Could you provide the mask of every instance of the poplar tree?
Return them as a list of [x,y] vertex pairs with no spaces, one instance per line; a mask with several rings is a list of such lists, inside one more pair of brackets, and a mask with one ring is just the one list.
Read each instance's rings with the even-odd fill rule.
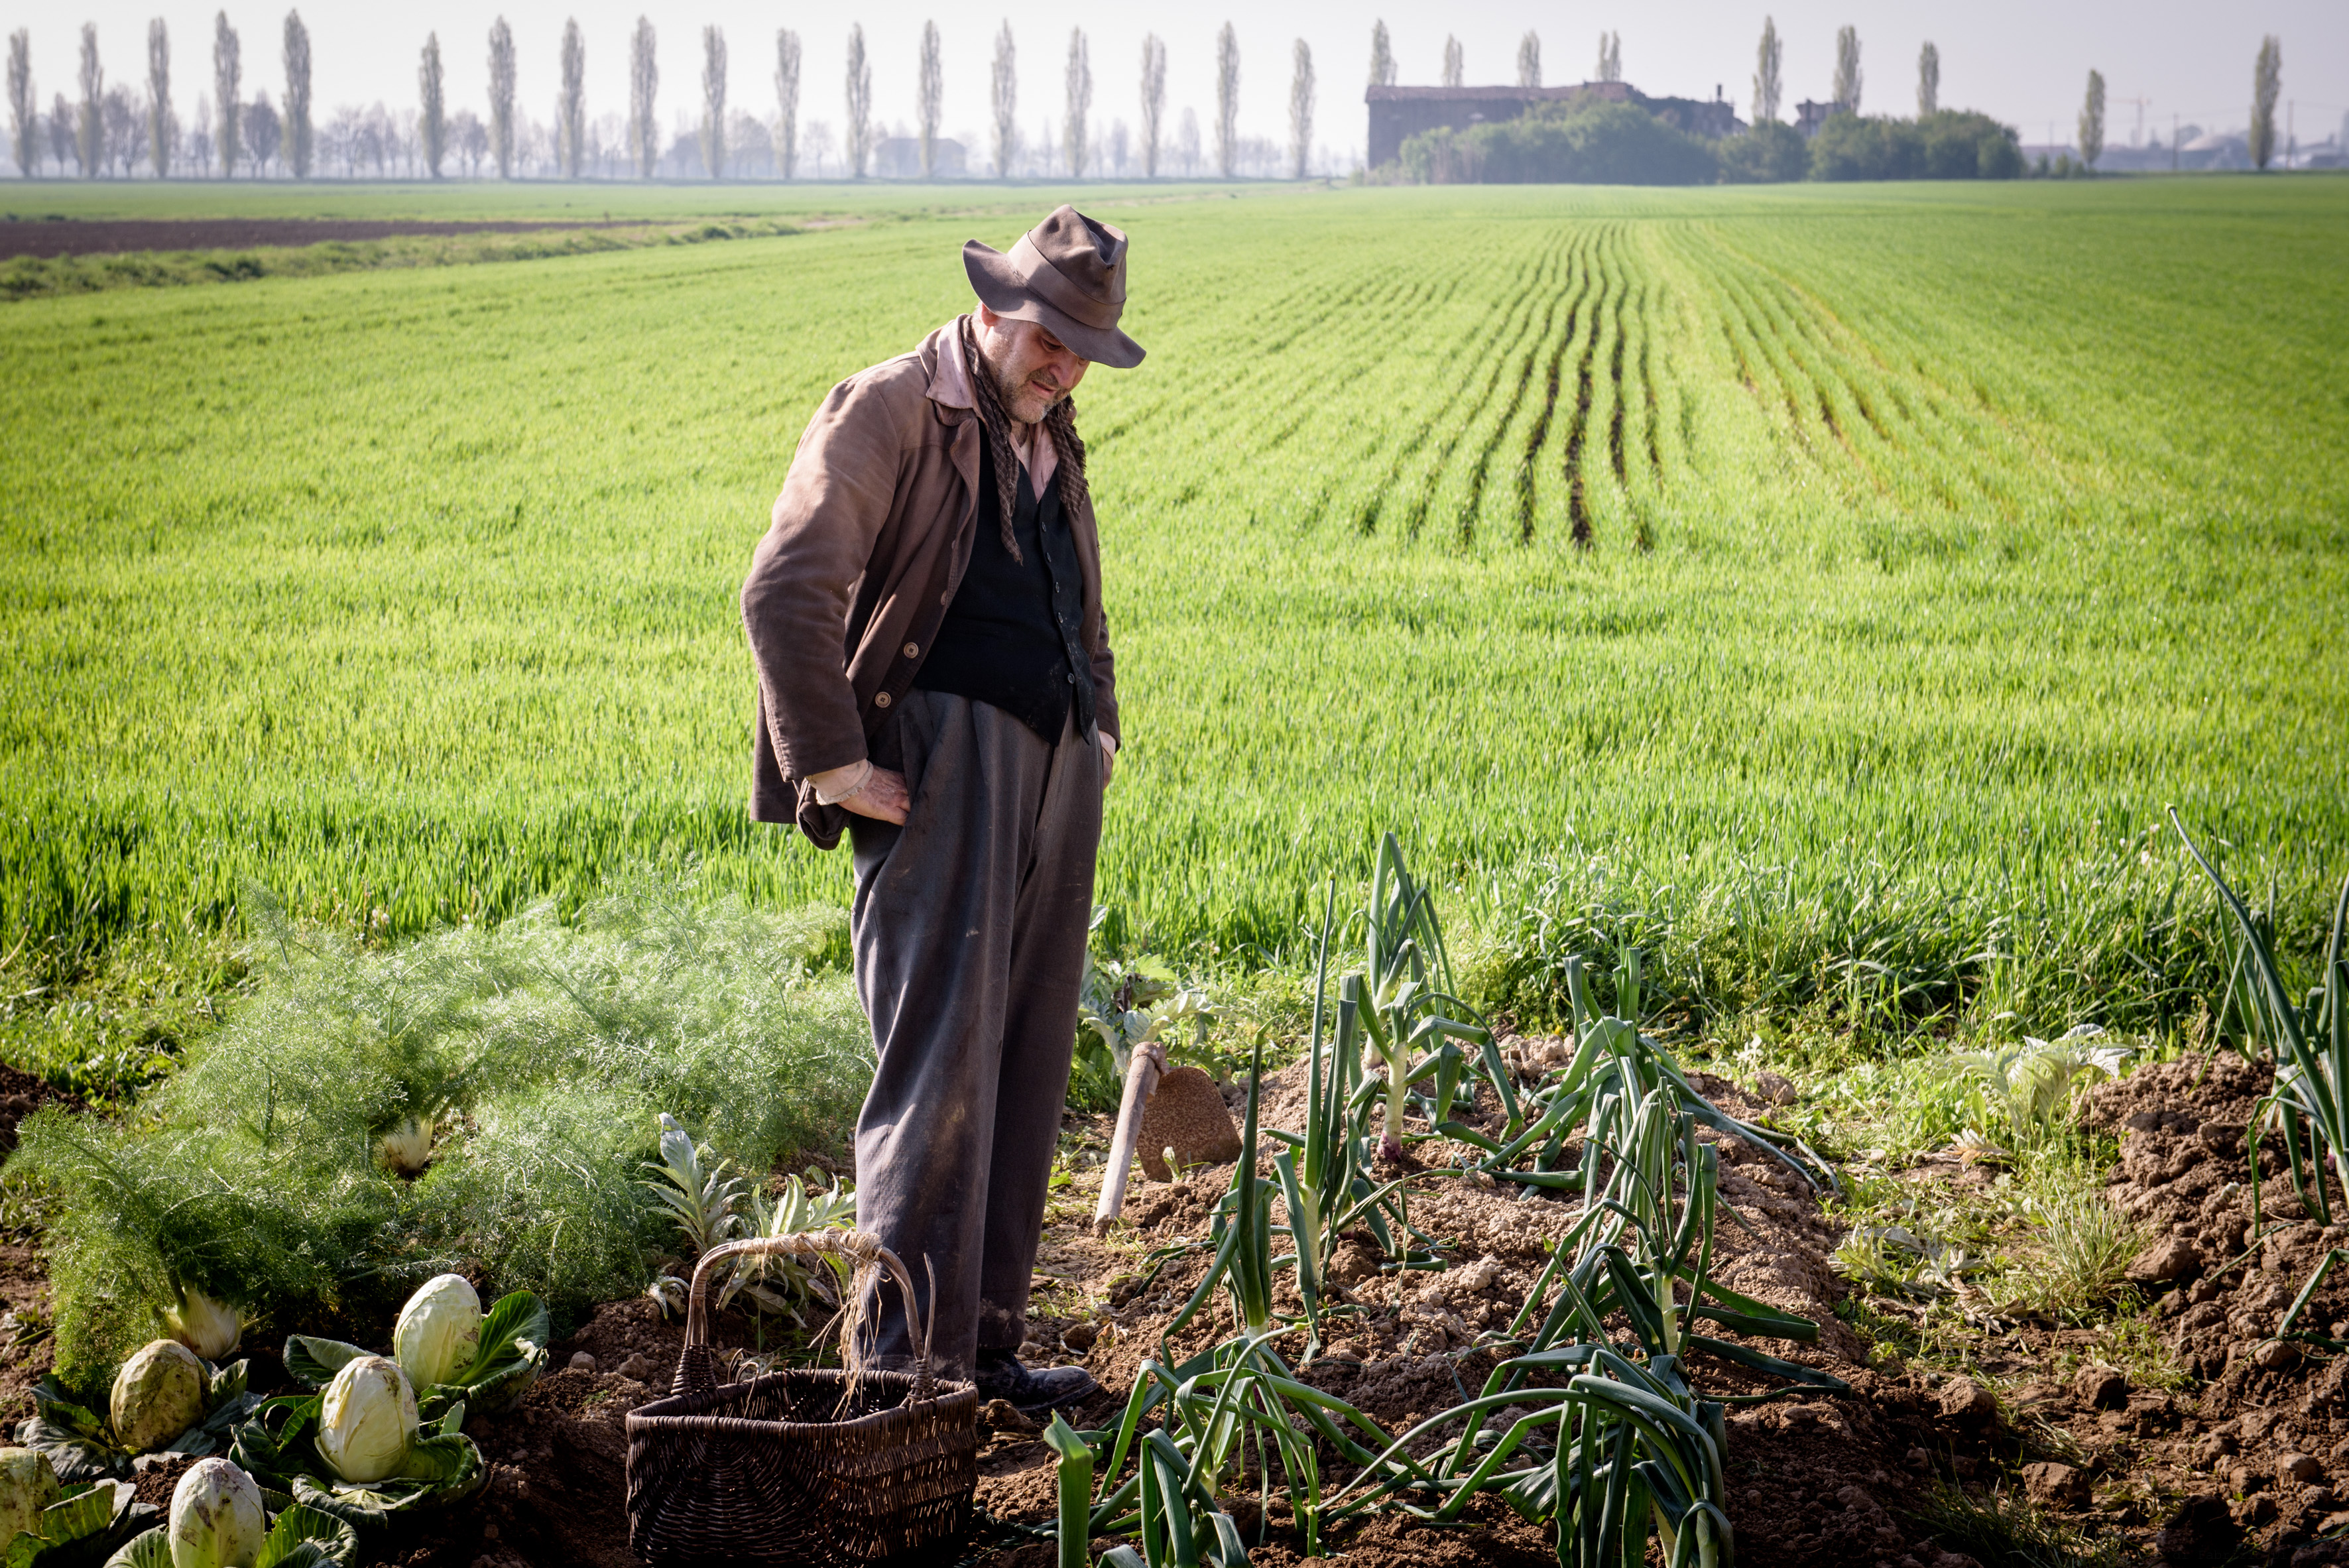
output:
[[847,147],[854,177],[860,181],[866,176],[872,144],[870,117],[871,97],[871,72],[862,23],[851,25],[847,51],[845,90]]
[[1521,39],[1517,57],[1517,85],[1522,88],[1537,88],[1541,86],[1540,43],[1537,33],[1529,29]]
[[1375,21],[1372,30],[1369,76],[1369,85],[1374,87],[1394,85],[1397,76],[1397,66],[1392,53],[1389,31],[1383,20]]
[[2272,158],[2276,145],[2275,111],[2281,90],[2281,44],[2275,36],[2265,36],[2255,62],[2254,93],[2250,136],[2250,150],[2256,167],[2265,171]]
[[1072,27],[1066,67],[1066,116],[1063,127],[1064,155],[1071,178],[1083,179],[1088,150],[1088,119],[1092,89],[1087,41],[1081,29]]
[[491,150],[501,179],[512,179],[514,143],[515,54],[512,31],[502,15],[496,18],[489,34],[489,94]]
[[640,15],[631,40],[630,80],[631,88],[629,137],[633,159],[638,177],[649,180],[657,166],[659,154],[658,133],[654,119],[657,83],[655,29],[647,17]]
[[418,131],[422,157],[431,179],[442,179],[441,168],[447,147],[443,69],[436,32],[431,32],[421,53],[419,76],[419,110]]
[[1847,25],[1839,29],[1837,39],[1837,60],[1833,88],[1834,101],[1846,112],[1856,115],[1859,112],[1863,82],[1860,60],[1860,46],[1855,26]]
[[169,29],[163,17],[151,18],[149,32],[149,105],[150,157],[157,179],[168,178],[176,133],[176,123],[171,106]]
[[1938,96],[1940,71],[1938,49],[1934,43],[1928,41],[1923,44],[1920,54],[1918,99],[1920,118],[1929,117],[1938,112]]
[[564,179],[575,180],[579,177],[584,153],[584,103],[585,54],[584,35],[574,17],[567,20],[561,45],[560,66],[560,87],[556,115],[559,140],[559,161]]
[[1772,17],[1765,15],[1765,22],[1757,50],[1757,62],[1754,83],[1753,114],[1755,125],[1775,122],[1778,118],[1782,94],[1782,45]]
[[2092,169],[2100,157],[2105,144],[2106,84],[2099,71],[2092,69],[2088,75],[2085,97],[2078,122],[2078,143],[2082,162]]
[[797,140],[797,109],[800,91],[801,46],[797,34],[790,29],[779,29],[777,36],[777,68],[775,80],[779,110],[777,150],[782,177],[788,180],[795,177]]
[[727,52],[722,29],[715,26],[704,26],[705,61],[703,77],[704,108],[699,140],[706,174],[712,180],[721,179],[726,153]]
[[231,177],[242,152],[240,131],[241,46],[238,34],[230,25],[223,9],[216,15],[214,54],[214,77],[216,110],[220,119],[216,149],[224,178]]
[[1621,56],[1619,33],[1601,33],[1599,42],[1598,81],[1617,82],[1622,79]]
[[1141,96],[1143,159],[1146,179],[1157,178],[1164,103],[1166,59],[1164,42],[1154,34],[1146,35],[1143,46]]
[[925,181],[934,179],[938,129],[942,112],[943,73],[941,38],[933,19],[925,23],[921,43],[918,100],[921,167]]
[[1016,118],[1016,54],[1013,35],[1007,17],[997,36],[991,70],[990,104],[994,119],[994,156],[998,178],[1009,178],[1018,139]]
[[77,111],[75,153],[81,178],[92,178],[99,170],[104,153],[101,112],[103,77],[95,23],[85,23],[81,30],[78,79],[82,96]]
[[285,129],[286,158],[295,179],[307,179],[311,170],[313,139],[311,117],[311,60],[309,36],[297,11],[288,11],[284,32],[284,64],[285,72]]
[[1240,61],[1236,32],[1228,20],[1218,33],[1216,51],[1216,85],[1217,114],[1216,130],[1216,150],[1220,176],[1227,180],[1233,176],[1237,149],[1236,127]]
[[1464,58],[1463,47],[1456,36],[1447,36],[1444,50],[1441,84],[1448,88],[1458,88],[1464,85]]
[[10,36],[7,87],[12,126],[12,150],[22,178],[36,178],[39,158],[37,146],[40,117],[30,62],[28,29],[19,28]]
[[1289,108],[1289,119],[1292,177],[1300,180],[1306,178],[1310,150],[1315,99],[1315,73],[1309,44],[1300,37],[1293,43],[1293,69]]

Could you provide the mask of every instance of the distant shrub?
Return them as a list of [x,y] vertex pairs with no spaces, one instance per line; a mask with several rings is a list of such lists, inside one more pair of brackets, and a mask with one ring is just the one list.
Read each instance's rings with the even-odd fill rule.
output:
[[1941,111],[1912,120],[1840,114],[1828,119],[1809,145],[1810,178],[1822,181],[1886,181],[1928,179],[2013,179],[2023,174],[2024,165],[2015,131],[1985,115],[1969,111]]
[[1720,178],[1725,183],[1791,182],[1805,180],[1809,172],[1809,146],[1795,128],[1778,121],[1766,121],[1723,142],[1719,152]]
[[1715,154],[1708,142],[1680,130],[1634,105],[1578,100],[1512,119],[1475,126],[1464,131],[1441,129],[1413,137],[1403,144],[1401,160],[1403,178],[1414,183],[1560,183],[1682,185],[1711,182],[1716,176]]

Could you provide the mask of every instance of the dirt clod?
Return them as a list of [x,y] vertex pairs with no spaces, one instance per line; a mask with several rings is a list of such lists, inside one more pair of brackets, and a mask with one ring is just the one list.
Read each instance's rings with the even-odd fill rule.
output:
[[2073,1390],[2075,1400],[2085,1408],[2107,1410],[2120,1409],[2127,1404],[2128,1388],[2127,1377],[2116,1368],[2103,1366],[2092,1366],[2083,1368],[2074,1380]]
[[2161,1284],[2189,1280],[2200,1272],[2203,1264],[2199,1250],[2191,1238],[2171,1236],[2163,1239],[2141,1253],[2127,1267],[2127,1277],[2133,1282],[2142,1284]]
[[2252,1357],[2261,1369],[2272,1372],[2287,1371],[2300,1361],[2300,1352],[2297,1346],[2288,1341],[2271,1340],[2259,1346]]
[[2092,1478],[2079,1468],[2060,1462],[2044,1461],[2024,1465],[2022,1473],[2027,1495],[2033,1501],[2066,1511],[2085,1507],[2091,1498]]
[[1986,1425],[1995,1420],[1998,1409],[1996,1397],[1970,1377],[1953,1378],[1941,1391],[1938,1404],[1942,1414],[1953,1421],[1974,1425]]
[[1164,1182],[1173,1180],[1164,1151],[1172,1149],[1177,1166],[1228,1164],[1239,1157],[1243,1146],[1228,1109],[1213,1079],[1197,1068],[1177,1067],[1167,1070],[1144,1105],[1137,1141],[1141,1167],[1153,1181]]

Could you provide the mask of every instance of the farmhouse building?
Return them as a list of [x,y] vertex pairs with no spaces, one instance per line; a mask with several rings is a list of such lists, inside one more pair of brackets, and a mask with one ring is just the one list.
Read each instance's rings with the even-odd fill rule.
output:
[[1822,102],[1805,100],[1797,106],[1795,128],[1806,139],[1813,139],[1827,120],[1836,115],[1847,112],[1847,106],[1840,101]]
[[1622,81],[1553,87],[1410,87],[1373,85],[1365,91],[1369,112],[1368,164],[1373,168],[1399,160],[1402,145],[1410,137],[1440,129],[1464,130],[1483,122],[1511,120],[1547,105],[1589,99],[1633,104],[1690,133],[1716,139],[1745,129],[1717,88],[1715,100],[1648,97]]

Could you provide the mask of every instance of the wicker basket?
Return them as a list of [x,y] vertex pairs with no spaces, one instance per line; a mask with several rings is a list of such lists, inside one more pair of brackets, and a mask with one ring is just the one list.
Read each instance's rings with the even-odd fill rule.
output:
[[738,1563],[787,1568],[843,1568],[887,1561],[935,1561],[938,1545],[968,1531],[975,1491],[978,1393],[969,1384],[933,1382],[924,1357],[912,1373],[793,1370],[719,1387],[714,1380],[706,1303],[713,1264],[746,1253],[839,1252],[886,1269],[899,1287],[916,1344],[926,1346],[910,1280],[899,1260],[864,1233],[832,1232],[734,1242],[705,1253],[694,1275],[684,1347],[671,1395],[628,1414],[627,1504],[631,1548],[650,1564]]

